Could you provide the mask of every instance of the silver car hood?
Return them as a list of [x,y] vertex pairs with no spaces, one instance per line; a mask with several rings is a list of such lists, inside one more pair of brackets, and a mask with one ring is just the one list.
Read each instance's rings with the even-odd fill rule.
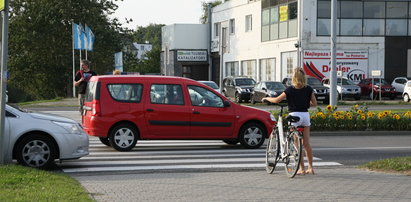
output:
[[355,85],[344,85],[341,87],[349,89],[356,89],[361,88],[359,86]]
[[68,118],[54,115],[42,113],[28,113],[28,115],[34,118],[38,119],[54,121],[70,123],[78,123],[73,120]]

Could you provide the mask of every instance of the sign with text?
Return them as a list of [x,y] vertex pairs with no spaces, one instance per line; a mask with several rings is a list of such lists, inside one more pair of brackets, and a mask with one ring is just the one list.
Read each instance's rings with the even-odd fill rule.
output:
[[[360,50],[342,50],[336,52],[336,72],[341,71],[342,77],[345,77],[357,83],[361,80],[367,77],[368,61],[368,51]],[[303,59],[304,65],[304,69],[307,74],[320,80],[326,77],[330,77],[331,65],[331,52],[327,50],[305,50]]]
[[200,62],[207,61],[207,51],[177,51],[177,61],[193,61]]
[[287,21],[288,19],[288,5],[284,5],[286,6],[280,6],[280,22]]
[[5,0],[0,0],[0,11],[3,11],[5,7]]

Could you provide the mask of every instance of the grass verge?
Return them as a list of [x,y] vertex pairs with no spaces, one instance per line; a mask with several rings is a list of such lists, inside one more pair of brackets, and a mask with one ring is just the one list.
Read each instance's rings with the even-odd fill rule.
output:
[[22,102],[19,103],[17,104],[21,106],[28,105],[43,103],[54,102],[58,102],[62,100],[64,98],[59,97],[58,98],[47,100],[38,100],[36,101]]
[[15,165],[5,165],[0,167],[0,201],[93,201],[78,181],[72,178],[63,174],[54,173],[46,171]]
[[364,169],[365,169],[373,171],[378,171],[382,172],[395,173],[404,174],[410,176],[411,176],[411,156],[407,156],[409,157],[398,157],[380,160],[369,162],[358,167]]

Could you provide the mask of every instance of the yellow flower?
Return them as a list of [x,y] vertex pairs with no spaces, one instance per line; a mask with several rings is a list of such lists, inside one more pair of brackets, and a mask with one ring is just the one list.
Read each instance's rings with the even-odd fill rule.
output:
[[344,118],[344,115],[340,115],[339,118],[339,119],[344,120],[345,116]]
[[365,120],[366,117],[365,114],[362,114],[361,117],[362,120]]
[[348,116],[347,114],[347,118],[350,120],[352,120],[352,116],[350,115]]
[[317,116],[313,115],[312,114],[311,119],[315,119],[316,117]]
[[332,107],[333,106],[329,105],[326,107],[327,111],[331,111]]
[[369,118],[372,117],[373,117],[374,113],[370,112],[368,112],[367,115]]
[[347,111],[346,116],[352,116],[350,112],[348,112]]
[[354,106],[355,108],[356,109],[360,106],[357,104]]
[[397,114],[396,113],[393,117],[394,119],[399,120],[400,118],[401,117]]
[[358,114],[362,114],[363,112],[360,108],[357,112]]
[[322,119],[326,119],[326,117],[323,113],[321,116]]

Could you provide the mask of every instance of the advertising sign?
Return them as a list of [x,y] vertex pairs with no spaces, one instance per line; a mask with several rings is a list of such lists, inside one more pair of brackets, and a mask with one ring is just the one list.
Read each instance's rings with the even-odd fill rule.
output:
[[[361,80],[367,77],[368,67],[368,51],[360,50],[355,50],[351,51],[347,50],[342,50],[336,52],[336,70],[342,72],[342,77],[345,77],[354,82],[357,83]],[[331,65],[331,52],[327,50],[304,50],[303,56],[304,68],[307,74],[320,80],[321,80],[325,77],[330,77]]]
[[280,22],[287,21],[288,19],[288,5],[284,5],[286,6],[280,6]]
[[207,51],[177,51],[177,61],[196,61],[198,62],[207,61]]

